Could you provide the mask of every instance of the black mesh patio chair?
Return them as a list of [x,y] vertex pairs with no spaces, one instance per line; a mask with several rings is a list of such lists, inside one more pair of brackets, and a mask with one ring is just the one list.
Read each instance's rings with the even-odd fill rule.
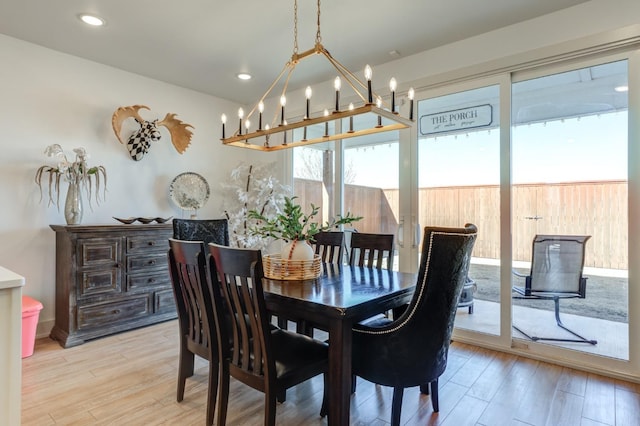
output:
[[514,324],[513,328],[528,338],[533,341],[552,341],[597,344],[597,340],[588,339],[566,327],[560,319],[560,300],[568,298],[585,298],[587,278],[582,276],[583,272],[586,242],[591,236],[563,235],[536,235],[533,241],[531,268],[529,275],[522,274],[513,270],[513,274],[525,280],[525,286],[513,286],[513,298],[535,300],[553,300],[557,325],[577,338],[557,338],[533,336],[525,332]]

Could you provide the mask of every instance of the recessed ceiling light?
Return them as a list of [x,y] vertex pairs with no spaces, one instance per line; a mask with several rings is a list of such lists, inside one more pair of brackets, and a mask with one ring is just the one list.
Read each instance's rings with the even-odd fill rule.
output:
[[238,75],[237,73],[237,78],[243,80],[248,80],[252,78],[252,76],[250,74],[246,73],[239,73]]
[[618,92],[627,92],[628,90],[628,86],[624,85],[622,85],[614,88],[615,91]]
[[81,21],[89,25],[94,26],[101,26],[105,25],[105,20],[97,16],[89,14],[81,14],[77,16]]

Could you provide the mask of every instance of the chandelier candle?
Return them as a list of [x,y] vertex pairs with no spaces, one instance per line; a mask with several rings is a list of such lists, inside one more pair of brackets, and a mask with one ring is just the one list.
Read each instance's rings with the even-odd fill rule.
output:
[[[305,89],[306,105],[306,112],[305,119],[309,119],[310,117],[310,99],[312,95],[312,90],[310,86],[307,86],[306,91]],[[305,140],[306,138],[306,132],[305,134]],[[305,133],[306,131],[306,126],[305,128]]]
[[225,127],[227,119],[227,118],[226,114],[222,114],[221,118],[222,124],[222,137],[223,139],[226,137],[225,134]]
[[339,76],[335,78],[334,83],[335,93],[336,91],[335,100],[335,111],[338,112],[339,110],[339,100],[341,84],[341,80]]
[[[380,115],[378,115],[377,118],[377,124],[376,128],[381,128],[382,126],[382,119]],[[377,97],[376,102],[376,106],[381,109],[382,101],[380,97]]]
[[[353,133],[354,132],[353,127],[353,116],[350,116],[349,119],[349,133]],[[349,106],[349,111],[353,111],[354,107],[353,103],[350,103]]]
[[286,96],[284,95],[282,95],[280,99],[281,109],[281,125],[284,125],[285,121],[285,114]]
[[391,111],[392,113],[396,113],[395,108],[395,92],[397,87],[397,83],[395,78],[391,78],[389,85],[390,86],[391,96]]
[[238,112],[239,122],[239,127],[238,131],[239,135],[242,135],[242,123],[244,115],[244,112],[242,108],[239,108]]
[[371,67],[367,64],[365,67],[364,71],[365,79],[367,80],[368,94],[368,103],[371,104],[373,103],[372,82],[371,83],[372,75],[372,71]]
[[264,109],[264,104],[261,100],[258,105],[259,113],[259,119],[258,126],[258,130],[262,130],[262,117]]
[[410,101],[410,108],[409,119],[412,120],[413,120],[414,110],[414,100],[415,92],[413,88],[411,87],[408,92],[408,98]]

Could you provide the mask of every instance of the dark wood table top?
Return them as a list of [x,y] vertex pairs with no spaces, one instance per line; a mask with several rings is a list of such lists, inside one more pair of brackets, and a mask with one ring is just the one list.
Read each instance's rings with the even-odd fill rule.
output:
[[415,287],[416,278],[415,274],[345,265],[323,264],[321,277],[313,280],[291,281],[265,279],[264,284],[265,297],[269,300],[269,304],[286,303],[292,314],[300,309],[311,310],[311,312],[305,312],[304,317],[315,316],[314,312],[319,312],[325,317],[356,322],[395,306],[405,303],[410,299]]

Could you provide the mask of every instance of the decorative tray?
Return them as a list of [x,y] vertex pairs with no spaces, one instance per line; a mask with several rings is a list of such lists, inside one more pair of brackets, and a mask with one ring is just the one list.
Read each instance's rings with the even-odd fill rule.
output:
[[199,174],[191,172],[185,172],[175,177],[169,187],[169,195],[172,201],[179,207],[184,210],[198,210],[205,204],[208,199],[210,194],[210,190],[208,182]]
[[116,220],[124,224],[131,224],[137,221],[143,224],[148,224],[154,222],[154,221],[160,224],[166,222],[172,218],[172,217],[165,218],[157,217],[153,218],[143,217],[136,217],[124,218],[112,217]]
[[321,259],[319,255],[315,254],[313,260],[294,260],[282,259],[280,254],[263,255],[263,265],[264,273],[267,278],[279,280],[299,280],[314,279],[319,277],[321,273]]

